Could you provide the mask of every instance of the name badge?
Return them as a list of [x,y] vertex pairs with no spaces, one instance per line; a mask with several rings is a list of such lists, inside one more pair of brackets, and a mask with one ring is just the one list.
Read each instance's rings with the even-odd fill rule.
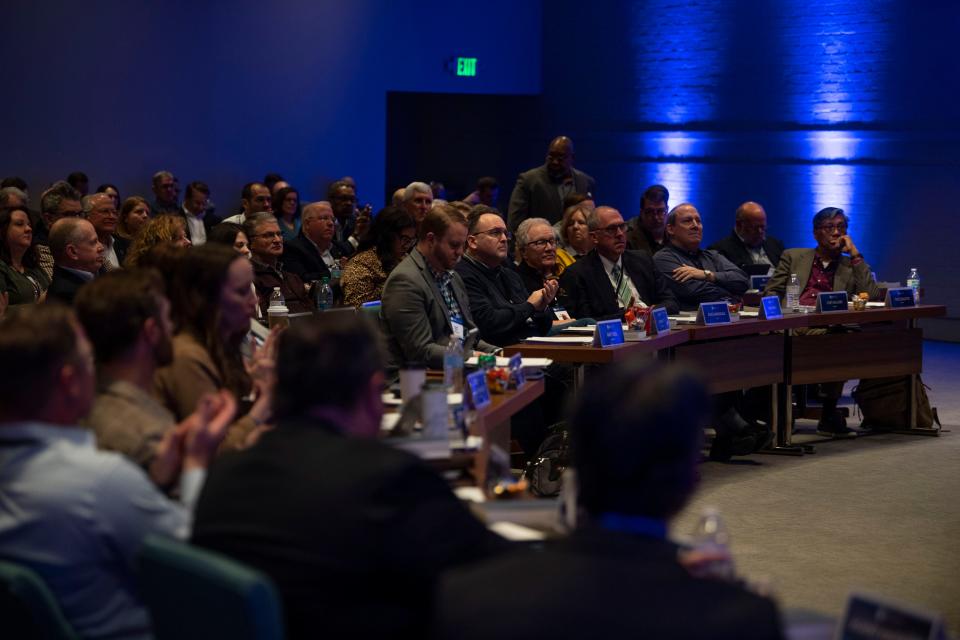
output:
[[482,409],[490,405],[491,399],[488,387],[486,381],[486,370],[480,370],[466,376],[467,386],[470,392],[471,402],[474,409]]
[[732,322],[730,315],[728,303],[724,302],[707,302],[700,304],[697,314],[696,321],[696,325],[709,326],[723,324],[727,324]]
[[775,296],[766,296],[761,299],[761,303],[758,318],[768,320],[779,319],[783,318],[779,297]]
[[451,316],[451,323],[453,334],[458,339],[462,342],[464,341],[465,331],[464,324],[462,320],[459,316]]
[[648,332],[651,335],[657,335],[671,332],[670,331],[670,322],[666,308],[662,307],[656,307],[651,312],[651,319],[650,328]]
[[837,637],[847,638],[854,640],[873,638],[896,638],[900,640],[937,640],[945,637],[943,620],[941,616],[935,613],[921,610],[898,602],[886,600],[870,594],[853,593],[849,598]]
[[750,285],[751,289],[755,289],[759,291],[763,291],[771,278],[771,276],[765,275],[755,275],[750,277]]
[[848,310],[848,303],[847,294],[844,290],[837,292],[823,292],[818,294],[816,305],[816,312],[836,312]]
[[522,356],[520,353],[516,353],[509,360],[508,368],[516,383],[517,388],[519,388],[524,384],[525,380],[522,364]]
[[893,308],[915,307],[914,289],[908,287],[896,288],[888,289],[885,298],[885,306]]
[[620,319],[612,319],[614,320],[601,321],[597,323],[594,336],[593,346],[605,347],[624,344],[625,338],[622,325]]
[[571,317],[565,308],[559,305],[555,305],[553,308],[553,312],[556,320],[563,321],[568,321],[572,319]]

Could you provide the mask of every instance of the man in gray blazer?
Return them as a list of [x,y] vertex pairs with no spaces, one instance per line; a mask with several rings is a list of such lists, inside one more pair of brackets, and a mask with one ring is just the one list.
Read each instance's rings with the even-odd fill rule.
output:
[[846,291],[849,296],[866,291],[873,300],[879,298],[880,290],[871,273],[870,268],[847,232],[849,220],[843,210],[835,207],[825,207],[813,217],[813,232],[817,248],[795,248],[784,251],[774,273],[763,294],[783,296],[791,274],[797,274],[801,290],[800,300],[802,305],[815,306],[818,293],[829,291]]
[[[763,295],[776,295],[783,297],[791,274],[797,274],[800,285],[800,304],[814,307],[819,293],[833,291],[846,291],[849,296],[865,292],[869,294],[871,299],[879,299],[880,291],[867,264],[847,231],[849,220],[843,210],[835,207],[825,207],[813,217],[813,233],[817,243],[817,248],[795,248],[784,251],[773,276],[767,285]],[[844,381],[821,383],[822,416],[818,424],[818,434],[830,437],[848,437],[856,435],[846,425],[845,419],[836,408],[843,389]],[[812,328],[801,331],[797,329],[798,334],[813,335],[827,332],[822,328]]]
[[529,170],[519,175],[508,205],[508,227],[514,234],[523,220],[533,217],[542,217],[554,224],[561,220],[564,208],[563,203],[565,197],[577,193],[584,194],[592,198],[595,190],[595,181],[591,176],[574,168],[573,164],[575,156],[573,142],[564,135],[554,139],[549,145],[544,165]]
[[[470,311],[468,295],[461,277],[452,269],[463,255],[467,234],[466,217],[450,205],[435,206],[421,222],[418,245],[391,273],[384,286],[380,318],[388,349],[388,370],[395,370],[407,363],[419,363],[433,369],[442,369],[444,351],[452,336],[464,340],[476,326]],[[479,340],[473,347],[482,352],[494,352],[498,347]]]

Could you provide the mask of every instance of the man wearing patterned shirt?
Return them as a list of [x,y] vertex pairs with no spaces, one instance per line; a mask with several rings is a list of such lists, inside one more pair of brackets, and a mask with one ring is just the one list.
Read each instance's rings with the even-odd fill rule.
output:
[[[798,248],[785,250],[763,294],[783,296],[791,274],[797,274],[801,287],[800,304],[815,307],[818,293],[833,291],[846,291],[849,296],[863,292],[868,293],[871,299],[877,299],[881,293],[868,266],[848,232],[849,219],[842,209],[827,206],[813,217],[813,233],[818,246],[812,249]],[[843,390],[843,381],[820,384],[823,405],[822,416],[818,425],[818,434],[835,437],[848,437],[855,434],[846,426],[845,419],[835,408]],[[827,332],[821,328],[815,328],[804,331],[808,334]]]
[[[420,225],[418,245],[390,274],[384,286],[381,311],[381,323],[388,345],[388,370],[396,370],[408,363],[418,363],[434,369],[442,368],[443,354],[448,343],[454,337],[463,341],[476,327],[470,309],[468,296],[461,276],[452,270],[462,256],[468,233],[465,216],[450,205],[440,205],[431,210]],[[498,348],[481,340],[474,345],[478,351],[493,352]]]

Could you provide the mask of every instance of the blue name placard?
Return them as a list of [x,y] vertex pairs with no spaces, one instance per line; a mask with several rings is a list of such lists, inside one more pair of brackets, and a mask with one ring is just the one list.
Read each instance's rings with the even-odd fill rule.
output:
[[908,287],[896,288],[888,289],[885,298],[885,306],[893,308],[915,307],[914,289]]
[[766,296],[761,299],[761,303],[759,311],[759,318],[768,320],[784,318],[778,296]]
[[662,307],[656,307],[651,312],[651,316],[652,320],[650,324],[650,335],[657,335],[670,332],[670,322],[666,308]]
[[488,387],[486,381],[486,371],[482,370],[469,374],[466,378],[467,386],[470,390],[471,400],[474,409],[482,409],[490,405],[491,399]]
[[696,324],[708,326],[714,325],[731,323],[731,319],[728,304],[725,302],[710,302],[706,303],[701,303],[697,313]]
[[771,278],[771,276],[765,275],[756,275],[750,277],[750,285],[751,289],[755,289],[762,292]]
[[625,340],[622,324],[618,318],[613,320],[601,321],[597,323],[595,331],[594,342],[594,346],[605,347],[624,344]]
[[848,303],[847,294],[844,290],[837,292],[823,292],[818,294],[815,312],[835,312],[848,310]]
[[518,353],[512,356],[509,361],[508,368],[516,383],[517,388],[521,387],[525,382],[525,378],[522,365],[522,355]]

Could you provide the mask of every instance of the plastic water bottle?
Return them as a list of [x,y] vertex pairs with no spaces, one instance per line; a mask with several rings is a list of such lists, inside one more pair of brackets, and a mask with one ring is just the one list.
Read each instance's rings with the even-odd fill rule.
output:
[[333,294],[332,289],[329,283],[329,278],[324,277],[316,294],[316,307],[319,312],[323,312],[333,308]]
[[734,576],[734,565],[729,549],[730,536],[724,520],[720,514],[718,509],[714,507],[708,507],[704,509],[692,536],[692,542],[695,550],[717,558],[699,567],[700,574],[727,580],[732,580]]
[[339,281],[342,274],[342,270],[341,265],[339,260],[334,260],[334,264],[330,267],[331,277],[331,281]]
[[269,306],[272,307],[285,307],[285,300],[280,287],[274,287],[270,297]]
[[451,335],[444,352],[444,383],[450,393],[463,393],[464,378],[463,374],[464,366],[464,354],[462,345],[460,339]]
[[915,304],[920,304],[920,277],[917,268],[913,267],[910,270],[907,280],[907,286],[913,289],[914,300]]
[[793,312],[800,312],[800,286],[797,274],[790,274],[790,279],[786,289],[786,308]]

